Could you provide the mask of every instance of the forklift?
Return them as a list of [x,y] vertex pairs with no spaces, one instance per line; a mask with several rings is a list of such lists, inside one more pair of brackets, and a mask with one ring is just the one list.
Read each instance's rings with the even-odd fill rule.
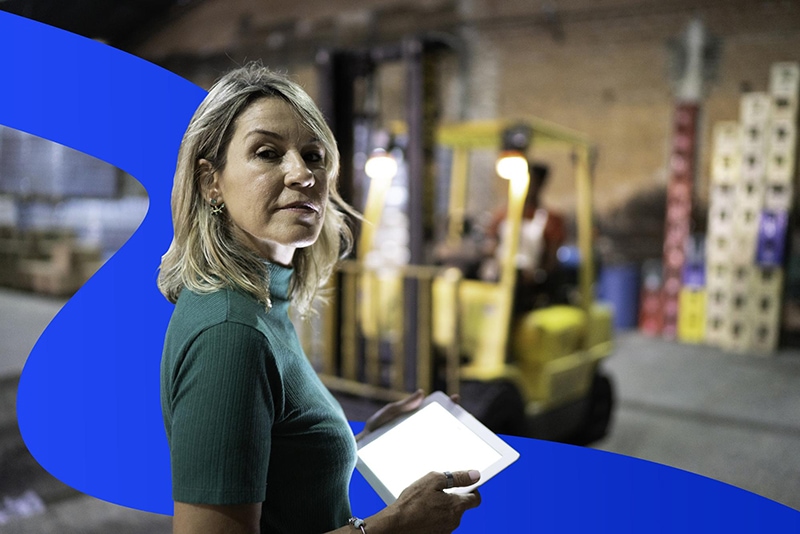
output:
[[[374,261],[371,252],[398,165],[390,150],[375,149],[360,170],[370,177],[355,257],[342,262],[328,289],[326,306],[296,323],[305,352],[324,383],[348,409],[347,399],[360,399],[364,418],[384,403],[400,399],[417,389],[459,394],[461,404],[494,432],[585,445],[605,437],[611,422],[614,396],[612,384],[601,363],[612,351],[613,320],[610,308],[595,302],[592,233],[591,171],[595,148],[581,134],[532,117],[522,121],[470,121],[431,127],[428,137],[438,150],[450,153],[446,240],[454,247],[462,240],[471,150],[496,150],[498,175],[508,180],[507,242],[497,281],[467,279],[459,269],[419,261],[423,255],[412,251],[409,262],[389,265]],[[562,147],[572,155],[575,173],[577,242],[580,256],[573,302],[536,309],[518,317],[511,316],[516,274],[515,258],[529,179],[527,161],[529,149],[545,145]],[[420,195],[410,194],[407,208],[411,224],[420,217]],[[398,127],[409,139],[422,137],[412,130],[427,121],[411,119]],[[528,134],[524,143],[509,142],[520,129]],[[409,159],[410,174],[427,166]],[[422,50],[426,48],[403,46],[399,51]],[[425,62],[419,54],[406,60]],[[412,110],[430,106],[408,106]]]
[[[613,390],[610,379],[601,368],[601,363],[612,351],[613,320],[610,308],[594,301],[595,264],[593,260],[592,233],[591,171],[594,152],[592,144],[580,134],[540,119],[530,118],[522,121],[484,121],[445,125],[438,130],[437,143],[452,150],[452,163],[448,234],[448,240],[458,241],[458,228],[463,226],[465,184],[470,150],[498,149],[497,174],[508,181],[508,204],[505,246],[498,281],[460,280],[455,294],[441,282],[434,288],[437,307],[434,323],[434,338],[436,346],[459,345],[459,384],[465,407],[492,429],[499,432],[586,445],[605,436],[610,424],[613,404]],[[531,143],[535,147],[561,148],[570,152],[573,161],[576,197],[576,225],[579,254],[577,289],[568,302],[548,305],[513,318],[512,309],[517,272],[515,262],[526,194],[529,185],[528,164]],[[457,317],[458,325],[447,324],[448,317]],[[441,309],[448,305],[458,306],[455,311]]]

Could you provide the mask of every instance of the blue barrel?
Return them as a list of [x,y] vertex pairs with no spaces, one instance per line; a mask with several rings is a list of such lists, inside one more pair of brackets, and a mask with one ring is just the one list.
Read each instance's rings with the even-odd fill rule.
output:
[[623,265],[611,265],[603,266],[599,279],[598,296],[599,300],[606,302],[614,309],[614,325],[617,330],[632,329],[637,327],[638,323],[640,278],[640,268],[634,264],[625,264]]

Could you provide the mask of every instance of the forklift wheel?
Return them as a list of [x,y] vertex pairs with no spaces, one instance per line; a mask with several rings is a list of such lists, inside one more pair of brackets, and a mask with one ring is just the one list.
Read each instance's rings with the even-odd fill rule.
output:
[[524,432],[524,402],[519,390],[512,382],[505,380],[495,380],[486,382],[478,381],[465,381],[460,383],[460,404],[469,412],[495,433],[521,436]]
[[577,445],[588,445],[601,439],[606,436],[610,427],[614,402],[614,394],[612,382],[609,377],[598,370],[594,376],[592,387],[589,396],[589,403],[582,426],[568,442]]

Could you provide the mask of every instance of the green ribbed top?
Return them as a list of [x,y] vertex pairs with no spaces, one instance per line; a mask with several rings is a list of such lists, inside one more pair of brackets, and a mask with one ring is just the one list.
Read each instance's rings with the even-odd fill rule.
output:
[[173,497],[178,502],[212,504],[238,504],[262,502],[261,532],[276,533],[319,533],[346,525],[350,515],[349,484],[356,460],[355,440],[340,405],[325,388],[304,355],[288,315],[288,291],[293,270],[269,264],[272,307],[269,313],[252,297],[230,289],[202,295],[184,289],[177,302],[166,334],[161,369],[162,410],[171,454]]

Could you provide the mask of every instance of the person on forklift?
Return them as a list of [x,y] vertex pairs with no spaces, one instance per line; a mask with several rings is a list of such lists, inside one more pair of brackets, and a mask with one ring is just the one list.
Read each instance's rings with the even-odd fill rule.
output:
[[[566,229],[564,219],[560,214],[543,206],[541,200],[541,195],[549,176],[549,167],[541,163],[529,161],[530,183],[525,201],[517,257],[517,279],[515,289],[513,312],[517,316],[533,309],[542,307],[562,301],[559,274],[558,250],[564,244],[566,237]],[[481,268],[481,278],[492,280],[498,277],[504,249],[505,208],[497,211],[487,228],[487,247],[484,251],[487,257]]]
[[[344,215],[352,211],[335,190],[340,160],[334,136],[316,105],[298,84],[255,63],[229,72],[214,85],[192,118],[180,147],[172,195],[174,238],[161,263],[158,284],[165,297],[176,305],[165,338],[161,370],[162,411],[170,452],[174,506],[174,534],[340,533],[383,534],[418,532],[445,534],[456,530],[466,510],[480,505],[479,493],[453,494],[443,490],[471,485],[481,477],[479,471],[431,472],[410,485],[395,502],[365,520],[352,516],[348,488],[356,462],[357,436],[353,435],[341,406],[320,381],[302,350],[287,312],[290,304],[305,310],[351,241]],[[378,412],[364,424],[367,433],[420,404],[424,395],[420,391]]]

